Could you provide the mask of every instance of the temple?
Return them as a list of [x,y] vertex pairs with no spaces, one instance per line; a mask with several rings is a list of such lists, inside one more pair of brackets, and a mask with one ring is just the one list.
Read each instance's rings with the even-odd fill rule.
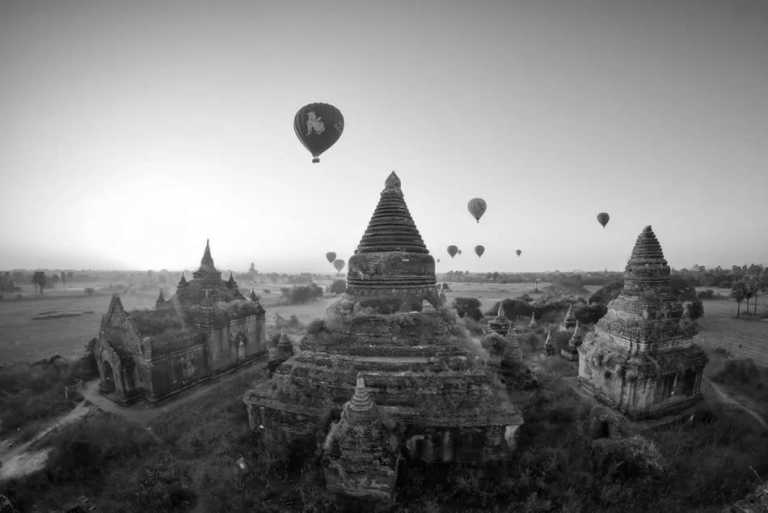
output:
[[701,397],[700,389],[703,369],[707,362],[706,354],[692,342],[697,327],[690,317],[688,307],[674,297],[670,285],[670,269],[651,226],[647,226],[638,237],[625,271],[624,286],[619,296],[608,304],[607,314],[596,324],[595,331],[589,334],[578,348],[579,358],[578,383],[598,399],[634,419],[651,418],[675,414],[695,404]]
[[160,400],[224,371],[245,363],[265,352],[265,311],[257,300],[247,300],[240,293],[232,275],[225,282],[214,265],[208,241],[199,269],[193,273],[193,279],[188,281],[183,274],[178,284],[176,294],[166,301],[161,290],[154,310],[125,311],[118,295],[112,297],[107,313],[103,316],[94,352],[100,376],[101,392],[119,403],[127,404],[143,397],[153,401]]
[[[376,208],[354,256],[349,260],[347,292],[327,310],[325,320],[312,326],[299,345],[299,352],[277,367],[271,380],[257,384],[243,396],[251,426],[271,448],[287,447],[299,439],[325,448],[327,487],[344,495],[377,499],[391,498],[395,487],[395,454],[402,454],[406,461],[478,463],[508,459],[515,447],[515,432],[524,420],[500,384],[493,380],[478,358],[473,355],[467,333],[440,301],[435,280],[435,265],[405,204],[400,179],[393,172],[387,179]],[[375,404],[375,415],[359,418],[364,424],[355,424],[356,411]],[[327,419],[340,418],[329,433]],[[368,483],[363,476],[373,476]]]

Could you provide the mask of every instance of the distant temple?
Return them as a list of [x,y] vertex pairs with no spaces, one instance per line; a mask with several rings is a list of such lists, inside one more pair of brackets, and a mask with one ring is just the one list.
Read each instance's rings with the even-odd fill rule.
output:
[[638,237],[625,271],[624,286],[619,296],[608,304],[607,314],[597,323],[595,332],[589,334],[579,348],[579,383],[597,398],[633,418],[658,417],[674,413],[693,405],[701,396],[700,389],[703,369],[708,361],[705,353],[691,341],[697,329],[687,308],[673,296],[670,286],[670,270],[659,243],[650,226],[647,226]]
[[265,311],[258,301],[245,299],[240,293],[232,274],[227,281],[222,280],[220,272],[215,268],[207,242],[200,267],[188,282],[183,274],[175,295],[166,301],[161,290],[154,310],[142,310],[126,311],[117,295],[113,296],[107,312],[103,317],[94,353],[100,374],[102,392],[119,403],[129,403],[141,397],[157,401],[223,371],[242,364],[265,352]]
[[[251,427],[271,449],[290,448],[293,442],[302,441],[323,448],[326,482],[330,491],[350,496],[389,500],[393,497],[400,457],[407,465],[414,462],[477,463],[509,459],[516,445],[515,433],[524,420],[503,387],[497,383],[470,349],[471,344],[452,313],[441,304],[435,280],[435,265],[406,206],[399,178],[393,172],[387,179],[378,204],[354,255],[349,259],[347,293],[327,309],[323,323],[300,340],[299,352],[277,367],[271,380],[257,384],[243,396]],[[328,420],[339,419],[328,429]]]

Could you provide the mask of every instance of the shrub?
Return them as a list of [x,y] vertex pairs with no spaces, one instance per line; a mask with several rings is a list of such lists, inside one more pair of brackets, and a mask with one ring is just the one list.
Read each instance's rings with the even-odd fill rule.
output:
[[323,292],[322,288],[314,283],[310,283],[309,285],[301,285],[290,287],[285,287],[281,288],[281,292],[286,303],[289,304],[303,304],[321,297]]
[[91,296],[95,293],[95,289],[90,287],[88,287],[84,289],[84,293],[89,296]]
[[325,325],[324,320],[320,319],[315,319],[309,323],[307,329],[307,333],[315,335],[319,333],[325,329]]
[[705,300],[709,300],[714,299],[715,295],[714,290],[710,289],[705,289],[707,290],[699,291],[697,294],[698,299]]
[[607,313],[607,305],[600,303],[593,304],[582,304],[574,306],[574,315],[579,322],[583,324],[594,324]]
[[346,290],[346,280],[339,279],[333,281],[329,288],[329,292],[333,294],[343,294]]
[[467,297],[458,297],[453,300],[452,305],[456,310],[460,318],[468,317],[478,322],[483,316],[480,307],[481,303],[477,298]]

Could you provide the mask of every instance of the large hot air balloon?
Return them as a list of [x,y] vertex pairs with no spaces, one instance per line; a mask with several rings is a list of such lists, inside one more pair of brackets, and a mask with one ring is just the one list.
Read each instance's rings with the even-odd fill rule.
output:
[[333,265],[337,271],[337,272],[341,272],[345,265],[345,261],[342,259],[337,259],[333,261]]
[[294,121],[294,129],[297,136],[302,143],[311,153],[313,157],[312,162],[315,163],[319,162],[319,156],[336,142],[342,134],[344,127],[344,118],[340,111],[332,105],[323,103],[313,103],[304,106],[296,113]]
[[333,263],[336,258],[336,253],[331,251],[326,253],[326,257],[329,263]]
[[610,219],[610,218],[609,214],[605,212],[602,212],[597,215],[597,219],[600,224],[605,228]]
[[518,257],[521,255],[522,251],[519,249],[518,250],[517,248],[516,253]]
[[451,258],[452,258],[456,255],[458,251],[458,247],[455,245],[450,245],[447,247],[447,251]]
[[482,257],[483,254],[485,250],[485,247],[482,245],[476,245],[474,249],[478,257]]
[[476,220],[479,224],[479,220],[483,215],[487,208],[486,202],[481,198],[472,198],[468,203],[468,209],[471,214]]

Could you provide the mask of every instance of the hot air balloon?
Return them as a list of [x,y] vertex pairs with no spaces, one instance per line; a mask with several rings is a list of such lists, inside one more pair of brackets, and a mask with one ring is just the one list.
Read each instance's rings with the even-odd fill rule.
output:
[[486,202],[481,198],[472,198],[468,203],[468,209],[471,214],[476,220],[479,224],[479,220],[483,215],[487,208]]
[[450,245],[447,247],[447,251],[451,258],[452,258],[456,255],[458,251],[458,247],[454,245]]
[[342,259],[337,259],[333,261],[333,265],[337,271],[337,272],[341,272],[345,265],[345,261]]
[[336,253],[331,251],[332,252],[327,252],[326,255],[325,255],[329,263],[333,263],[336,258]]
[[602,212],[597,215],[597,219],[600,224],[605,228],[610,219],[610,218],[609,214],[605,212]]
[[323,103],[314,103],[303,106],[296,114],[294,121],[294,129],[297,136],[302,143],[311,153],[313,157],[312,162],[318,164],[320,155],[334,144],[342,134],[344,127],[344,118],[340,111],[332,105]]
[[521,255],[522,251],[519,249],[518,250],[517,248],[516,253],[518,257]]
[[482,257],[483,254],[485,250],[485,247],[482,245],[476,245],[474,249],[478,257]]

